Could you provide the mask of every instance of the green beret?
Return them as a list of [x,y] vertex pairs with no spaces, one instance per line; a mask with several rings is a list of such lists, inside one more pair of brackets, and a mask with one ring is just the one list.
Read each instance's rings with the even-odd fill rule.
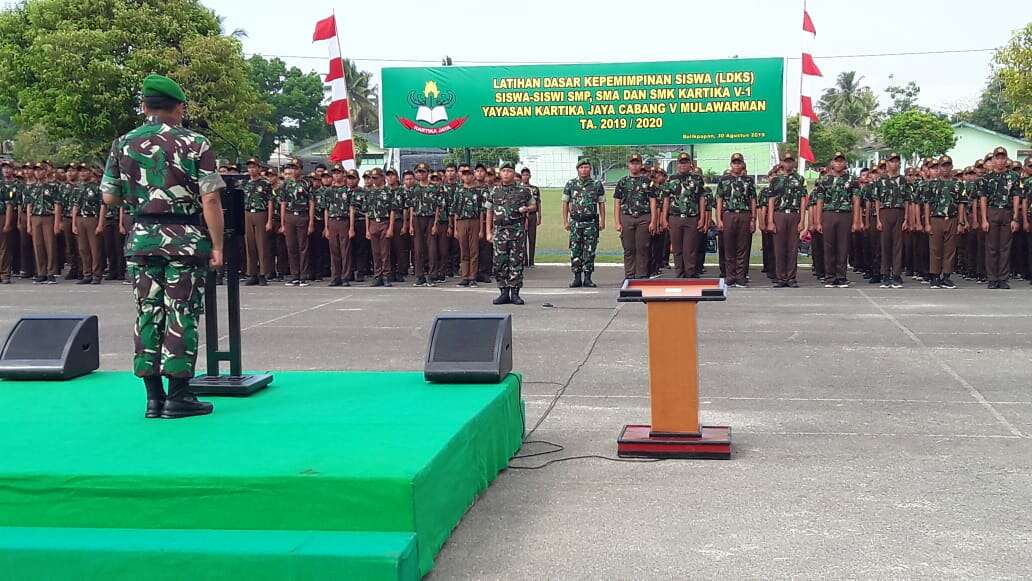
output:
[[161,75],[151,74],[144,79],[143,84],[143,93],[144,97],[166,97],[184,103],[188,101],[185,93],[178,83],[167,77]]

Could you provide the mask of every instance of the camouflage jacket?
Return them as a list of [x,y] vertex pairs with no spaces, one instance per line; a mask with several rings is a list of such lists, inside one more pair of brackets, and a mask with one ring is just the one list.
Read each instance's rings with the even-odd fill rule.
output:
[[929,181],[926,192],[926,203],[929,207],[930,216],[937,217],[956,217],[958,213],[958,206],[963,196],[963,187],[960,181],[953,179],[937,179]]
[[492,187],[486,198],[485,207],[491,214],[494,228],[511,228],[523,226],[525,215],[519,212],[520,208],[527,206],[534,201],[530,190],[517,183],[508,185],[500,184]]
[[562,196],[561,201],[569,204],[569,212],[570,218],[576,221],[581,220],[592,220],[598,218],[598,203],[605,201],[604,187],[601,182],[591,178],[583,179],[578,177],[566,183]]
[[1002,172],[991,172],[983,175],[979,183],[978,195],[987,198],[987,208],[1010,209],[1013,197],[1021,195],[1020,186],[1020,179],[1017,173],[1009,170]]
[[666,195],[669,196],[669,216],[694,217],[700,215],[700,198],[705,196],[705,187],[703,177],[694,173],[678,174],[671,177],[669,182],[665,186]]
[[723,200],[723,210],[728,211],[740,212],[750,210],[750,200],[754,200],[757,196],[754,178],[745,174],[738,176],[729,173],[722,176],[717,185],[716,197]]
[[484,210],[484,193],[482,188],[474,186],[468,188],[464,186],[460,186],[453,192],[449,206],[449,212],[457,218],[462,220],[479,218]]
[[60,193],[60,202],[62,206],[62,217],[70,219],[72,214],[72,209],[80,197],[83,184],[77,181],[73,183],[67,183],[61,184]]
[[93,182],[83,183],[76,205],[78,208],[78,214],[83,217],[98,217],[99,215],[102,202],[102,198],[100,190],[100,184]]
[[[119,138],[113,143],[100,187],[101,192],[123,200],[128,213],[133,216],[172,214],[182,216],[195,216],[201,214],[201,195],[225,188],[225,183],[216,170],[215,156],[206,137],[181,127],[173,127],[150,118],[147,123]],[[150,224],[136,220],[126,244],[126,257],[192,257],[203,260],[210,252],[211,243],[205,232],[196,225]]]
[[352,203],[352,191],[345,186],[331,186],[328,188],[324,188],[323,194],[320,201],[323,209],[330,219],[346,219],[350,217],[350,210]]
[[12,210],[16,210],[20,202],[23,183],[17,180],[0,181],[0,216],[5,215],[8,205],[10,205]]
[[268,211],[268,204],[273,198],[271,185],[268,180],[261,178],[253,180],[249,180],[243,185],[244,203],[245,210],[260,212],[263,211]]
[[412,208],[415,216],[426,217],[434,216],[437,210],[443,207],[445,202],[444,193],[442,189],[431,184],[424,186],[418,184],[408,191],[408,196],[404,203],[406,208]]
[[768,190],[768,198],[774,200],[774,211],[779,212],[798,212],[801,208],[802,200],[807,194],[804,177],[796,172],[785,175],[779,174],[772,177]]
[[853,196],[859,196],[859,185],[856,179],[847,173],[838,176],[826,175],[818,181],[815,187],[815,193],[818,197],[818,200],[823,202],[823,210],[834,212],[848,212],[852,211]]
[[278,196],[281,203],[285,202],[287,213],[307,214],[309,210],[309,203],[312,197],[304,182],[299,180],[288,180],[283,181],[278,190]]
[[393,187],[387,186],[386,188],[394,198],[395,211],[396,219],[396,223],[400,225],[404,219],[406,211],[406,206],[405,202],[406,198],[403,186],[399,185],[400,186]]
[[365,189],[360,204],[365,215],[371,220],[388,220],[391,216],[392,212],[399,209],[395,194],[386,188],[375,187]]
[[537,209],[534,213],[540,211],[541,205],[541,195],[540,188],[536,186],[532,185],[525,185],[525,187],[530,190],[534,202]]
[[614,200],[621,200],[621,210],[622,214],[633,216],[649,215],[651,212],[649,200],[657,197],[656,189],[650,180],[645,175],[633,176],[628,175],[620,179],[617,183],[614,190]]
[[884,176],[878,180],[874,194],[876,200],[880,205],[881,208],[892,209],[900,209],[904,208],[905,204],[913,201],[914,197],[913,188],[911,184],[906,181],[905,177],[901,175],[895,176]]
[[55,204],[61,204],[61,197],[60,184],[48,182],[30,184],[25,193],[25,203],[31,206],[31,216],[48,216],[54,214]]
[[1021,180],[1021,191],[1024,199],[1029,201],[1029,214],[1032,215],[1032,175],[1025,175]]

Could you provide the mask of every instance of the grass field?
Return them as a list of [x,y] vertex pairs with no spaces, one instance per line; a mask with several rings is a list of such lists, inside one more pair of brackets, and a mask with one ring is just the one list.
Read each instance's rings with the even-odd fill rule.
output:
[[[541,188],[543,214],[537,237],[536,261],[544,263],[569,261],[568,247],[568,232],[562,227],[561,200],[562,191],[557,188]],[[622,263],[623,257],[619,236],[614,227],[612,217],[612,201],[610,192],[607,192],[607,205],[606,228],[601,234],[598,250],[597,263]],[[760,237],[756,235],[753,240],[752,262],[756,263],[761,257]],[[800,256],[800,264],[809,264],[809,257]],[[707,262],[716,261],[716,255],[707,258]]]

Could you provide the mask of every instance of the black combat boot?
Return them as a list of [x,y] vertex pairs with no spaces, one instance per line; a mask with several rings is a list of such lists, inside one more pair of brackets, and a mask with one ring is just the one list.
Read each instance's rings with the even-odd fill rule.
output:
[[157,418],[161,416],[166,397],[161,376],[156,375],[143,378],[147,394],[147,402],[145,418]]
[[329,284],[328,283],[328,287],[339,287],[343,285],[343,281],[339,278],[333,278]]
[[79,285],[92,284],[94,278],[90,277],[86,277],[78,280],[75,284]]
[[384,285],[384,281],[382,277],[376,277],[373,282],[368,286],[373,287],[383,287]]
[[167,419],[176,419],[210,414],[213,410],[213,404],[199,401],[189,390],[189,378],[169,378],[169,392],[160,417]]
[[583,286],[587,288],[595,288],[598,286],[593,282],[592,277],[592,272],[585,272],[583,279]]
[[510,300],[511,304],[516,305],[524,305],[525,301],[519,296],[519,288],[512,288],[511,291]]
[[492,301],[494,305],[503,305],[511,303],[510,292],[510,288],[501,288],[499,297],[498,297]]
[[252,276],[248,278],[244,284],[244,286],[256,286],[259,284],[259,280],[257,276]]
[[261,286],[268,286],[268,282],[267,278],[263,275],[258,276],[258,285]]
[[581,272],[574,273],[574,278],[568,287],[573,288],[579,288],[583,286],[582,277]]

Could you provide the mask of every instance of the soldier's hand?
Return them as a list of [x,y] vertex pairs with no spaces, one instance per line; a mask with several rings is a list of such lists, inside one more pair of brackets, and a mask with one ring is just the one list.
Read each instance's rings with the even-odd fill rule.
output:
[[719,232],[723,232],[724,230],[724,225],[722,221],[718,219],[717,224],[717,229]]
[[1019,225],[1017,220],[1012,220],[1011,223],[1011,229],[1012,233],[1016,233],[1019,229]]
[[219,268],[223,266],[223,254],[222,250],[212,249],[211,254],[210,261],[209,261],[211,268]]
[[4,233],[8,233],[12,231],[12,227],[10,226],[4,226],[3,231]]
[[408,230],[408,232],[410,236],[414,236],[415,234],[414,226],[410,226]]
[[371,232],[370,232],[367,230],[365,237],[368,240],[372,240],[372,237]]
[[62,231],[62,224],[59,222],[55,222],[53,229],[55,235],[60,235]]
[[95,234],[98,235],[102,235],[104,230],[103,227],[99,226],[95,229]]
[[77,236],[79,234],[79,230],[77,224],[73,224],[72,227],[72,233]]
[[983,220],[981,226],[983,232],[988,232],[989,230],[989,224],[987,220]]
[[599,230],[600,232],[605,230],[606,229],[606,225],[604,221],[600,221],[599,226]]
[[564,223],[564,228],[566,231],[570,231],[571,227],[568,221],[567,223]]
[[310,234],[314,233],[315,230],[314,225],[309,225],[307,229],[307,232],[310,236]]
[[278,230],[278,233],[281,234],[285,234],[285,227],[281,225]]
[[119,233],[122,235],[126,235],[127,233],[125,226],[119,225]]
[[328,229],[329,228],[327,228],[323,230],[323,237],[328,240],[330,239],[330,233]]
[[617,221],[615,224],[615,228],[617,232],[622,232],[623,229],[622,222]]
[[755,233],[756,229],[756,220],[751,218],[750,223],[750,233]]
[[882,231],[883,229],[883,225],[881,221],[879,219],[876,224],[876,227],[877,231]]
[[818,234],[822,234],[823,232],[823,228],[822,224],[816,224],[814,227],[814,231],[818,233]]
[[767,228],[767,232],[771,234],[776,234],[777,232],[776,226],[773,222],[769,224]]
[[657,230],[657,226],[654,222],[650,222],[648,226],[648,230],[650,234],[656,234]]
[[494,233],[491,232],[487,233],[486,238],[487,242],[492,243],[493,241],[493,234]]
[[267,232],[272,232],[273,230],[273,224],[270,222],[268,222],[265,228]]
[[924,231],[928,234],[930,234],[932,233],[932,229],[931,224],[929,224],[924,227]]
[[1032,232],[1032,223],[1030,223],[1027,219],[1024,224],[1024,231],[1027,232]]
[[350,228],[348,233],[349,239],[351,239],[355,238],[356,234],[355,235],[355,230],[352,228],[351,230]]

